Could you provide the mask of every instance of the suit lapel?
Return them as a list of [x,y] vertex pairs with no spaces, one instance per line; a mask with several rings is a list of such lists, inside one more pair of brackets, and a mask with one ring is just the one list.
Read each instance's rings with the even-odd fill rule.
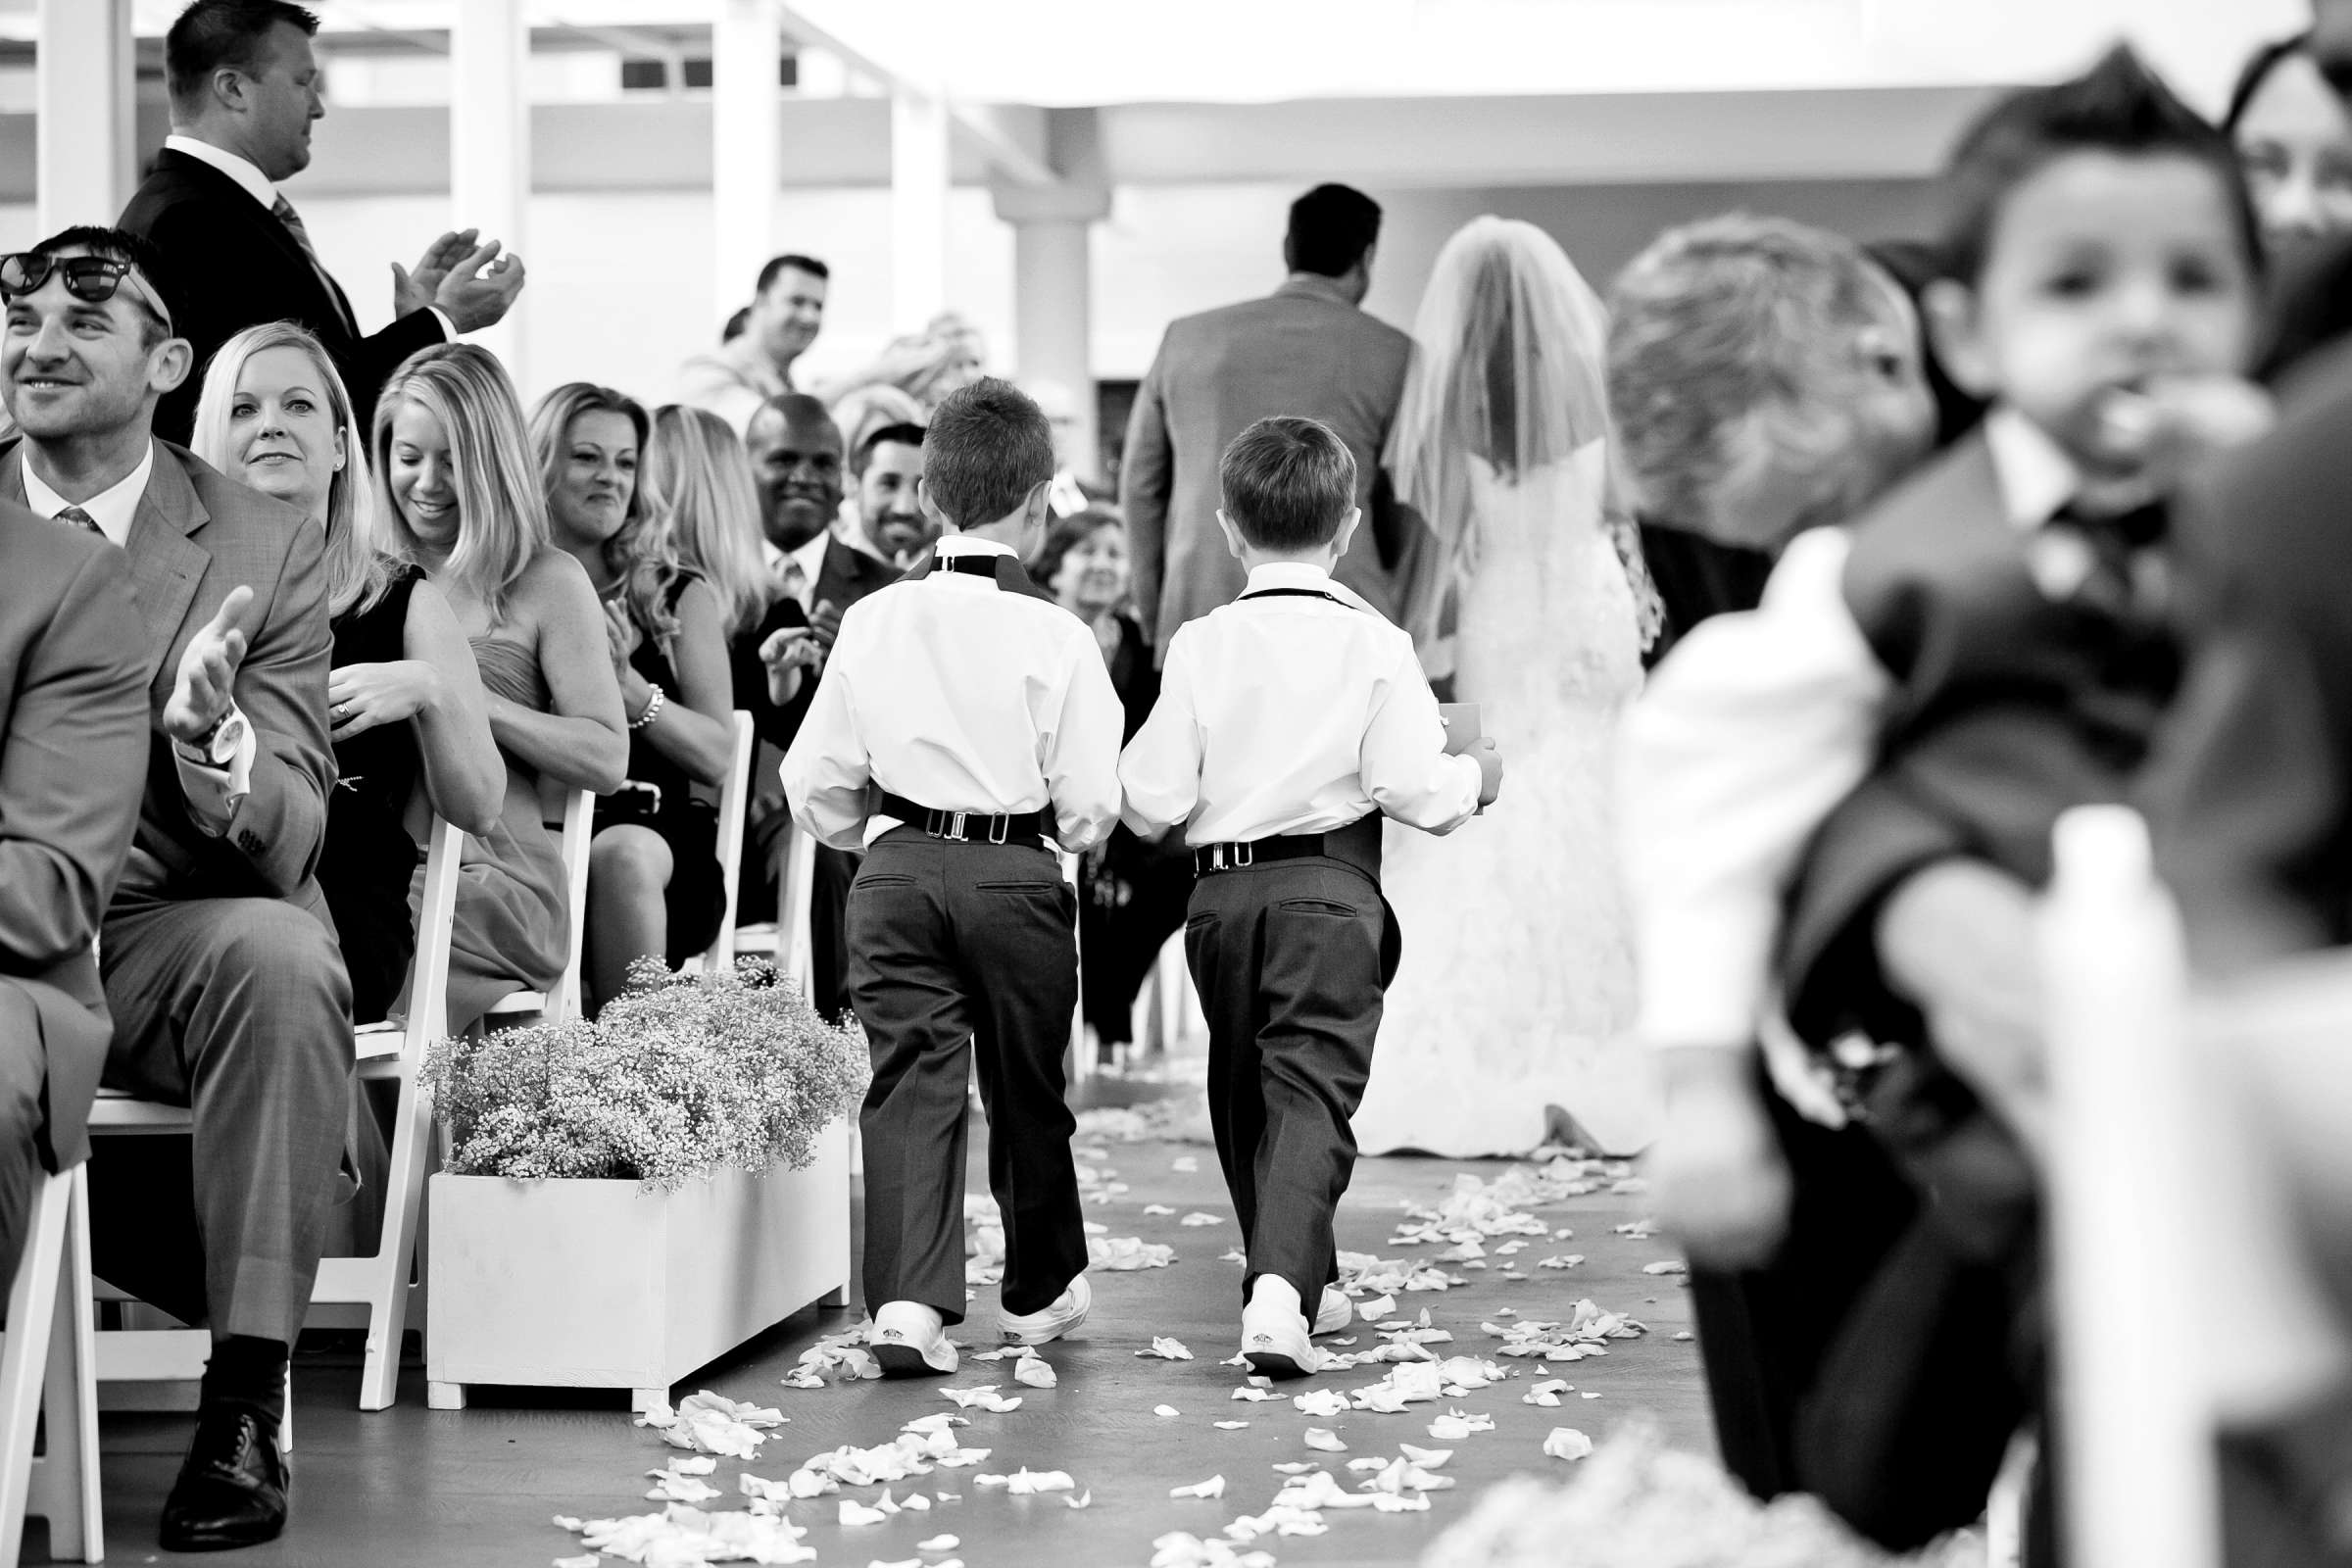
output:
[[172,680],[177,672],[164,667],[210,560],[209,554],[188,537],[210,520],[181,463],[172,448],[159,443],[152,476],[136,512],[126,548],[132,562],[134,595],[150,632],[149,676],[151,684]]
[[225,173],[201,161],[166,147],[156,156],[159,169],[168,160],[190,178],[210,187],[215,202],[229,204],[225,210],[246,215],[248,222],[281,255],[285,263],[313,281],[327,306],[324,314],[336,321],[344,335],[356,340],[360,334],[346,295],[321,265],[317,265],[275,214],[256,201],[252,194]]

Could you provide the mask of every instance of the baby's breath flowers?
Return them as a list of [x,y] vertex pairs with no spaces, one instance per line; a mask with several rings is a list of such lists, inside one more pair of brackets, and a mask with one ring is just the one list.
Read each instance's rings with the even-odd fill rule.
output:
[[600,1018],[500,1031],[480,1040],[441,1039],[428,1050],[422,1079],[449,1133],[451,1173],[523,1178],[623,1179],[670,1190],[730,1167],[752,1172],[808,1165],[821,1130],[859,1107],[871,1072],[866,1046],[857,1026],[829,1026],[772,965],[746,960],[730,975],[680,975],[649,957],[631,966],[629,990],[603,1008]]

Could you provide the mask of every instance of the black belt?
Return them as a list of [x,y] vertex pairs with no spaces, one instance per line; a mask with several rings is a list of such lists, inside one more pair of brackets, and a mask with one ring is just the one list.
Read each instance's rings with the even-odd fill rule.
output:
[[1374,812],[1356,821],[1327,832],[1283,834],[1247,842],[1216,843],[1194,848],[1191,855],[1197,875],[1316,856],[1338,859],[1357,868],[1377,882],[1380,862],[1380,813]]
[[1051,809],[1003,814],[940,810],[886,791],[882,793],[875,813],[895,817],[933,838],[949,841],[1041,848],[1054,823]]

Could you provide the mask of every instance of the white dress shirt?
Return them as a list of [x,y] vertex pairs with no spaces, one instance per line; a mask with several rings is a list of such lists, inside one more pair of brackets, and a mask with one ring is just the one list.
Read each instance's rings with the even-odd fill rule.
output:
[[1126,823],[1148,837],[1182,822],[1187,845],[1252,841],[1274,835],[1330,831],[1378,810],[1411,826],[1443,835],[1475,812],[1481,786],[1480,766],[1469,756],[1447,756],[1438,706],[1416,660],[1410,637],[1323,571],[1303,564],[1275,562],[1251,570],[1244,594],[1269,589],[1307,590],[1311,595],[1236,600],[1179,627],[1166,652],[1159,701],[1120,760]]
[[[224,765],[213,765],[174,742],[173,759],[182,788],[198,827],[216,838],[225,833],[239,804],[248,793],[257,744],[255,731],[232,700],[222,728],[236,731],[236,747]],[[152,440],[138,465],[120,482],[78,504],[112,544],[125,548],[156,461]],[[28,460],[20,466],[29,509],[52,519],[73,505],[47,485]]]
[[[943,570],[880,588],[849,609],[805,720],[779,770],[796,822],[834,848],[853,849],[901,824],[895,817],[867,814],[869,784],[938,809],[1001,815],[1053,808],[1061,847],[1080,852],[1107,837],[1120,808],[1117,762],[1124,716],[1092,629],[1052,602],[1002,589],[991,577]],[[986,539],[951,534],[938,546],[941,563],[971,554],[1010,556],[1008,548]]]
[[[229,177],[275,219],[275,204],[283,194],[255,164],[239,155],[188,135],[173,133],[167,136],[163,146],[204,163]],[[435,305],[428,309],[439,323],[446,341],[457,341],[460,336],[451,318]],[[323,262],[315,264],[323,269]]]
[[[1618,808],[1639,971],[1638,1031],[1653,1047],[1740,1046],[1757,1037],[1770,1006],[1784,894],[1814,832],[1873,768],[1892,681],[1853,618],[1841,587],[1852,536],[1835,527],[1812,530],[1788,543],[1755,611],[1717,615],[1693,627],[1652,673],[1622,733]],[[2003,507],[2021,532],[2050,521],[2080,486],[2078,469],[2048,436],[2005,407],[1987,416],[1985,436]]]

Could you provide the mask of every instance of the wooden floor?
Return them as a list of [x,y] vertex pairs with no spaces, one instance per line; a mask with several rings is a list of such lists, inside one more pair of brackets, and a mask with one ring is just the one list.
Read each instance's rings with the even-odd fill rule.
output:
[[[1060,1383],[1049,1392],[1015,1387],[1023,1407],[1000,1416],[974,1410],[963,1443],[994,1449],[981,1471],[1067,1469],[1094,1502],[1074,1512],[1056,1495],[1017,1498],[970,1485],[974,1471],[943,1472],[924,1490],[960,1492],[962,1501],[866,1527],[841,1527],[833,1496],[793,1505],[823,1564],[853,1568],[952,1554],[917,1552],[917,1541],[953,1533],[967,1568],[1144,1568],[1156,1536],[1178,1529],[1208,1538],[1235,1516],[1262,1511],[1279,1486],[1271,1464],[1312,1456],[1299,1440],[1308,1425],[1333,1425],[1356,1454],[1395,1453],[1400,1441],[1429,1446],[1430,1405],[1315,1423],[1284,1401],[1233,1403],[1239,1372],[1219,1363],[1238,1348],[1239,1268],[1219,1257],[1238,1241],[1212,1151],[1197,1145],[1109,1143],[1107,1164],[1129,1191],[1086,1212],[1115,1235],[1174,1243],[1179,1261],[1167,1269],[1094,1275],[1098,1304],[1081,1338],[1046,1348]],[[297,1366],[297,1438],[292,1524],[280,1543],[212,1562],[355,1568],[384,1564],[516,1568],[583,1551],[551,1518],[653,1512],[643,1475],[674,1453],[628,1420],[624,1397],[479,1389],[466,1412],[427,1411],[420,1365],[406,1368],[397,1407],[371,1415],[356,1411],[357,1356],[306,1350]],[[1711,1442],[1694,1342],[1675,1338],[1690,1318],[1679,1280],[1641,1271],[1672,1252],[1664,1241],[1618,1238],[1610,1227],[1640,1216],[1642,1198],[1591,1196],[1538,1212],[1576,1235],[1548,1249],[1586,1253],[1582,1266],[1511,1282],[1473,1272],[1469,1287],[1399,1298],[1456,1335],[1455,1353],[1490,1354],[1495,1343],[1479,1326],[1506,1305],[1527,1318],[1562,1318],[1581,1296],[1643,1319],[1651,1333],[1555,1372],[1600,1396],[1544,1409],[1520,1402],[1533,1369],[1455,1403],[1493,1414],[1497,1429],[1451,1445],[1460,1491],[1435,1493],[1429,1514],[1328,1513],[1328,1535],[1264,1543],[1284,1563],[1408,1564],[1486,1484],[1519,1470],[1564,1476],[1568,1466],[1539,1451],[1551,1427],[1576,1426],[1596,1438],[1636,1412],[1652,1415],[1673,1443],[1700,1448]],[[849,1326],[855,1314],[808,1310],[684,1385],[779,1406],[790,1419],[753,1462],[722,1461],[714,1481],[732,1496],[737,1470],[781,1480],[812,1452],[887,1442],[910,1418],[952,1408],[932,1382],[864,1382],[796,1392],[777,1383],[815,1336]],[[109,1562],[157,1562],[156,1517],[189,1433],[188,1417],[108,1415],[103,1432]],[[1395,1158],[1363,1161],[1339,1222],[1342,1248],[1427,1260],[1430,1250],[1387,1245],[1404,1204],[1437,1202],[1463,1171],[1492,1179],[1505,1163]],[[983,1288],[959,1336],[984,1348],[994,1336],[995,1291]],[[1196,1354],[1184,1363],[1136,1356],[1156,1334],[1179,1337]],[[1223,1500],[1170,1499],[1168,1490],[1224,1475]],[[967,1362],[954,1383],[1010,1382],[1006,1364]],[[1364,1367],[1302,1384],[1349,1389],[1378,1379]],[[27,1532],[25,1562],[46,1562],[44,1527]],[[1225,1215],[1222,1225],[1182,1228],[1178,1216],[1200,1210]],[[1248,1419],[1248,1429],[1218,1432],[1212,1421]],[[1175,1216],[1144,1216],[1152,1203],[1173,1206]],[[975,1138],[973,1190],[984,1190]]]

